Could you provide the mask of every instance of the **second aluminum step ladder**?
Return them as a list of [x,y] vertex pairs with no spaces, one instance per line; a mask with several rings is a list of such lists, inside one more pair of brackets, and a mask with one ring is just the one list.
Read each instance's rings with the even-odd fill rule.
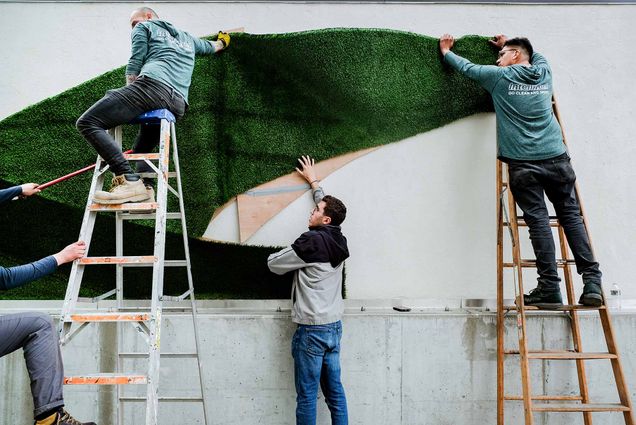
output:
[[[154,425],[158,423],[160,400],[202,402],[204,423],[207,424],[208,413],[206,408],[202,366],[200,358],[201,351],[188,241],[181,177],[180,173],[174,115],[170,111],[163,109],[145,113],[132,123],[136,124],[160,126],[159,153],[125,154],[126,159],[146,162],[155,172],[142,175],[144,178],[157,178],[156,202],[127,203],[118,205],[103,205],[92,202],[95,193],[103,187],[107,167],[102,159],[98,157],[91,184],[79,238],[85,242],[88,255],[97,216],[101,213],[115,213],[116,252],[114,256],[94,257],[88,256],[75,261],[72,267],[60,321],[60,343],[65,345],[90,323],[118,322],[117,372],[89,374],[65,377],[65,385],[93,384],[118,386],[118,423],[123,425],[123,414],[122,401],[146,401],[145,425]],[[161,334],[163,301],[184,301],[189,299],[192,316],[196,353],[164,353],[170,357],[195,357],[197,361],[201,397],[159,397],[159,384],[161,355]],[[77,310],[78,297],[85,268],[96,265],[116,265],[116,277],[115,288],[93,299],[93,303],[115,296],[117,309],[109,312],[86,312]],[[149,307],[130,308],[124,304],[124,267],[152,267],[152,293]],[[124,220],[148,220],[155,219],[154,236],[154,251],[152,255],[124,256]],[[166,240],[166,225],[168,219],[180,220],[185,258],[181,260],[165,260]],[[187,270],[188,289],[179,297],[164,296],[164,267],[183,267]],[[148,351],[139,353],[120,353],[123,328],[128,322],[136,329],[147,344]],[[123,360],[125,358],[147,358],[147,372],[143,374],[122,372]],[[145,384],[147,388],[146,397],[123,397],[120,385]],[[168,191],[177,197],[179,210],[175,212],[168,212]],[[118,127],[110,131],[121,147],[122,128]],[[176,189],[170,186],[169,179],[176,179]],[[170,171],[171,153],[174,171]]]
[[[526,323],[526,312],[539,309],[535,306],[523,306],[523,269],[536,267],[535,260],[521,258],[519,227],[526,226],[525,221],[517,215],[517,208],[508,183],[506,165],[497,160],[497,211],[498,219],[497,242],[497,339],[498,343],[497,368],[497,425],[504,425],[504,413],[506,401],[517,400],[523,402],[525,425],[534,425],[534,412],[582,412],[584,425],[592,425],[592,412],[622,412],[625,425],[634,425],[634,414],[609,311],[605,304],[598,307],[588,307],[576,304],[571,266],[576,263],[570,258],[565,234],[556,217],[550,217],[550,226],[557,229],[561,259],[557,259],[557,265],[563,272],[567,297],[567,304],[557,310],[569,316],[573,349],[558,351],[532,350],[528,348],[528,335]],[[549,361],[552,360],[572,360],[576,365],[579,391],[579,395],[564,395],[536,394],[532,391],[530,367],[530,361]],[[610,360],[620,403],[595,403],[590,400],[585,362],[593,360]],[[578,313],[583,310],[598,310],[608,352],[583,352]],[[505,394],[504,377],[504,366],[505,356],[519,356],[521,373],[522,395]],[[518,349],[508,349],[504,347],[505,316],[508,311],[515,311],[518,336]],[[504,306],[504,269],[511,269],[515,285],[516,306]],[[506,261],[504,257],[504,228],[508,228],[512,251],[512,260]],[[575,186],[576,196],[580,206],[585,229],[589,238],[589,229],[579,194],[578,186]],[[562,124],[556,103],[553,98],[553,107],[556,118]]]

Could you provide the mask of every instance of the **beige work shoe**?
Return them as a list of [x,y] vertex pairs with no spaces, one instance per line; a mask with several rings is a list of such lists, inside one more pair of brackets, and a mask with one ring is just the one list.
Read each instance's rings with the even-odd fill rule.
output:
[[96,191],[93,201],[100,204],[121,204],[129,202],[139,202],[147,200],[150,195],[140,176],[136,174],[127,174],[113,177],[112,183],[110,191]]

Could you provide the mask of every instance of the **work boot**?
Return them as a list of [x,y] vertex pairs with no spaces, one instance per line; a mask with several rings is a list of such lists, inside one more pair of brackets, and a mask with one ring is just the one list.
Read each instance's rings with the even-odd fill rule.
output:
[[597,283],[585,283],[584,286],[583,292],[579,300],[579,304],[586,306],[595,307],[600,307],[603,303],[603,298],[601,289],[601,285]]
[[524,294],[524,305],[529,306],[535,306],[541,309],[556,309],[563,306],[562,297],[559,288],[552,290],[547,290],[539,285],[538,287],[530,291],[528,295]]
[[94,202],[101,204],[122,204],[128,202],[140,202],[148,199],[149,194],[142,180],[138,174],[126,174],[113,177],[111,188],[109,192],[101,191],[97,191],[94,197]]
[[155,199],[155,194],[153,186],[147,185],[145,186],[148,197],[148,199],[144,202],[152,203],[156,202]]
[[44,419],[35,422],[35,425],[97,425],[93,422],[81,422],[72,417],[70,414],[63,409]]

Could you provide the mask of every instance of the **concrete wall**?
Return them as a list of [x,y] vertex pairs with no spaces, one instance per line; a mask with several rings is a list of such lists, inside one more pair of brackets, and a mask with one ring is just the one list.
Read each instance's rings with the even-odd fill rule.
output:
[[[343,380],[348,400],[351,424],[362,425],[473,425],[496,423],[496,319],[493,313],[452,308],[448,311],[416,308],[410,313],[398,313],[375,301],[349,301],[343,323],[342,358]],[[200,317],[207,398],[212,414],[210,424],[244,424],[289,425],[294,423],[295,395],[290,342],[294,329],[290,321],[287,301],[240,303],[220,308],[221,303],[205,302]],[[67,375],[100,371],[113,371],[116,354],[116,326],[107,324],[83,330],[63,351]],[[21,351],[0,360],[0,424],[29,423],[32,409],[27,376]],[[113,424],[116,412],[115,390],[106,386],[64,387],[67,408],[82,420],[94,419],[101,425]],[[531,370],[535,393],[574,394],[578,391],[575,368],[572,362],[551,361],[544,364],[533,362]],[[563,315],[537,314],[528,319],[532,349],[562,349],[570,347],[568,322]],[[195,363],[191,360],[163,359],[160,394],[167,396],[197,396],[199,389]],[[636,399],[636,313],[631,310],[615,314],[613,322],[632,399]],[[193,350],[190,315],[165,313],[162,352],[180,352]],[[614,403],[618,400],[608,360],[586,362],[592,400]],[[185,423],[189,425],[202,423],[201,404],[161,403],[160,424]],[[581,314],[583,345],[586,351],[606,351],[598,314]],[[562,425],[583,422],[579,414],[536,414],[536,424]],[[520,394],[520,376],[516,357],[506,362],[507,393]],[[143,404],[124,405],[126,424],[143,424]],[[144,345],[132,327],[127,327],[123,347],[127,351],[142,351]],[[520,402],[508,402],[506,414],[510,424],[523,423]],[[599,425],[624,424],[621,414],[594,414],[594,423]],[[506,337],[506,347],[516,347],[517,335],[510,317]],[[0,306],[0,314],[27,307],[25,303],[3,302]],[[322,395],[320,395],[318,424],[330,424]],[[59,303],[40,303],[29,308],[48,306],[44,311],[59,312]],[[129,371],[144,372],[142,363],[127,365]],[[146,386],[127,386],[128,396]]]
[[[448,31],[454,35],[503,33],[527,35],[552,64],[557,94],[598,257],[607,283],[619,283],[626,298],[636,298],[636,287],[631,267],[636,228],[629,220],[636,205],[632,187],[636,172],[636,149],[631,136],[636,133],[632,104],[636,92],[630,78],[636,63],[636,56],[630,54],[636,41],[636,5],[605,6],[495,5],[280,3],[197,3],[177,2],[153,4],[162,16],[198,35],[210,34],[221,28],[244,26],[251,33],[277,33],[328,27],[369,27],[398,29],[436,36]],[[494,297],[495,268],[495,219],[493,118],[482,115],[468,120],[469,137],[453,139],[445,129],[383,148],[333,175],[324,183],[327,190],[347,200],[351,216],[343,228],[351,242],[352,257],[348,265],[349,296],[356,298],[429,297]],[[129,52],[128,16],[133,3],[0,3],[0,54],[4,61],[0,73],[0,118],[126,62]],[[304,223],[289,227],[289,214],[272,222],[257,238],[259,243],[273,243],[275,235],[288,235],[288,242],[304,229]],[[297,203],[298,221],[303,222],[309,208],[307,197]]]

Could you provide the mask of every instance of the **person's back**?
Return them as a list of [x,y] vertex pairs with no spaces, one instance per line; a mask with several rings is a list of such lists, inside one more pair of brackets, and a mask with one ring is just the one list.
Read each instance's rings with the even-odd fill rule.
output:
[[214,53],[214,48],[210,43],[192,36],[188,33],[177,28],[169,22],[157,19],[152,19],[136,24],[131,34],[132,52],[126,71],[126,75],[144,75],[162,82],[179,91],[179,92],[187,102],[189,88],[194,67],[196,54],[209,54]]

